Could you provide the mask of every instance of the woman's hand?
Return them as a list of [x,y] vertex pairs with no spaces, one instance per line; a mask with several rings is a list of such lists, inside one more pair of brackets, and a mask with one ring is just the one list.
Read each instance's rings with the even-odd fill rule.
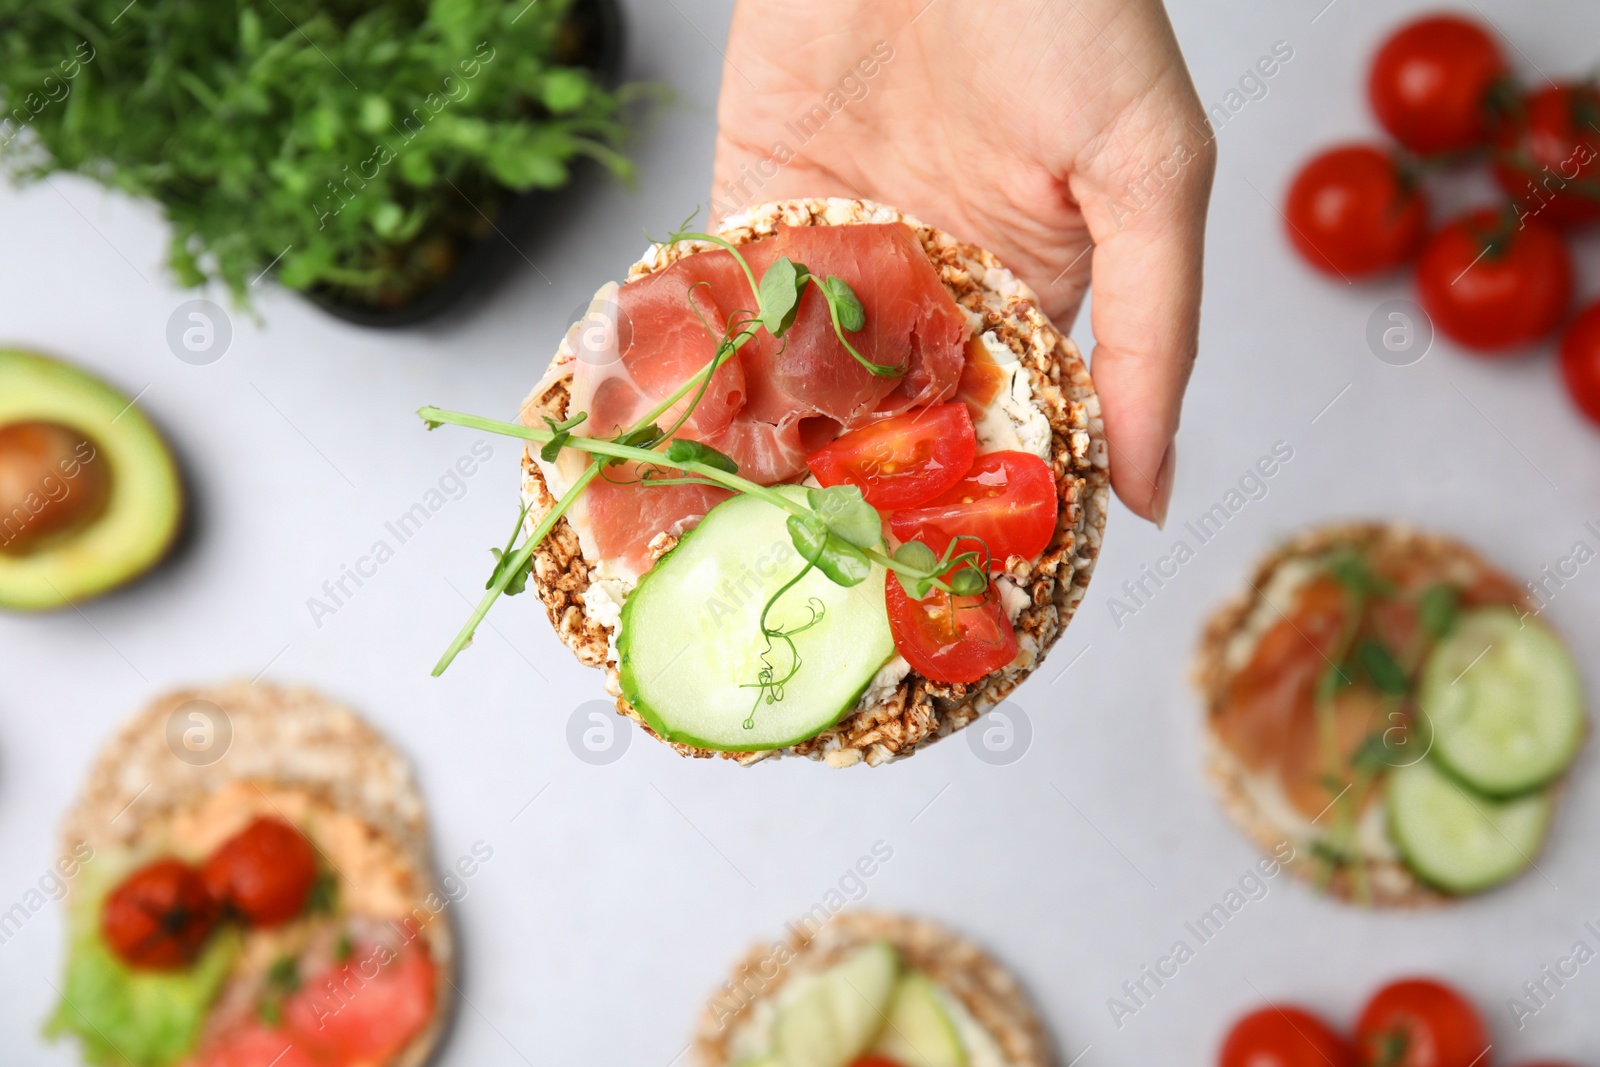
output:
[[1113,486],[1131,510],[1163,523],[1172,489],[1180,405],[1196,352],[1205,218],[1215,160],[1213,141],[1164,10],[1153,0],[738,0],[729,37],[721,92],[713,212],[719,217],[757,202],[803,196],[858,197],[886,202],[996,254],[1037,291],[1047,315],[1069,328],[1089,286],[1093,285],[1094,374],[1110,443]]

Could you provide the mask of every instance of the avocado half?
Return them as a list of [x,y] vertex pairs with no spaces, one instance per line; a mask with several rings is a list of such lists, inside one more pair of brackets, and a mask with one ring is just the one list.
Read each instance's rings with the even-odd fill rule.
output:
[[99,379],[59,361],[26,351],[0,348],[0,607],[18,610],[44,610],[63,607],[121,586],[148,571],[168,553],[182,526],[184,499],[179,469],[160,434],[128,398]]

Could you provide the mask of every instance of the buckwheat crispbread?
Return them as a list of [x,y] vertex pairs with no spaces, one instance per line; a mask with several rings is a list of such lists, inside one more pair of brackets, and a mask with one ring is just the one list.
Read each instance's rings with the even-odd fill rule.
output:
[[[271,814],[272,807],[302,800],[309,812],[336,812],[353,817],[373,846],[369,851],[395,865],[386,880],[403,887],[412,902],[439,898],[432,863],[424,803],[407,761],[394,747],[353,712],[305,689],[236,682],[216,687],[179,690],[161,696],[128,721],[103,748],[61,827],[65,856],[83,841],[97,851],[135,852],[164,848],[168,840],[190,828],[186,817],[229,790],[257,814]],[[448,917],[440,912],[426,925],[428,948],[439,975],[434,1019],[387,1067],[419,1067],[428,1059],[447,1022],[453,997],[453,943]],[[185,750],[183,734],[191,729],[201,744]]]
[[[890,207],[859,200],[811,199],[765,204],[725,220],[717,235],[737,245],[774,235],[779,225],[797,226],[903,222],[913,228],[944,284],[981,333],[992,330],[1027,370],[1035,404],[1052,426],[1050,453],[1061,505],[1056,534],[1038,562],[1016,561],[1008,575],[1030,600],[1015,622],[1021,653],[1017,662],[976,683],[949,685],[909,673],[890,694],[802,744],[774,752],[721,753],[674,743],[680,754],[697,757],[723,756],[747,764],[778,754],[804,755],[840,767],[860,762],[875,765],[903,756],[966,725],[1005,698],[1035,668],[1066,626],[1084,595],[1100,548],[1109,501],[1108,457],[1098,399],[1081,353],[1040,311],[1036,295],[986,251],[961,242]],[[653,734],[621,694],[618,666],[609,653],[612,629],[586,612],[585,597],[592,575],[575,532],[564,517],[534,556],[533,583],[559,636],[584,664],[603,669],[619,711]],[[521,408],[524,423],[543,426],[542,417],[566,418],[574,356],[565,344]],[[522,490],[529,531],[556,504],[531,448],[523,460]],[[630,280],[647,275],[712,245],[687,241],[670,247],[654,246],[630,271]],[[675,541],[664,534],[653,547],[664,553]]]
[[[1285,866],[1308,881],[1320,875],[1303,826],[1287,825],[1282,816],[1262,804],[1250,786],[1254,775],[1219,738],[1214,727],[1230,680],[1242,666],[1251,647],[1250,622],[1268,601],[1267,593],[1287,568],[1346,549],[1358,550],[1367,558],[1416,561],[1466,588],[1490,581],[1515,593],[1516,584],[1476,552],[1457,541],[1398,524],[1352,523],[1307,530],[1276,549],[1259,563],[1242,591],[1213,615],[1204,628],[1195,660],[1194,677],[1206,708],[1206,769],[1228,816],[1269,854],[1287,840],[1295,849],[1295,858]],[[1461,899],[1432,889],[1418,879],[1397,854],[1382,856],[1362,853],[1372,905],[1392,907],[1431,907]],[[1347,902],[1355,899],[1354,878],[1349,868],[1334,871],[1325,890]],[[1527,598],[1519,597],[1514,604],[1520,610],[1531,609]]]
[[[956,999],[996,1044],[1010,1067],[1052,1067],[1056,1062],[1052,1042],[1021,985],[1012,974],[975,944],[928,920],[876,912],[848,911],[839,913],[813,931],[798,930],[791,924],[786,941],[754,946],[735,967],[726,986],[710,998],[698,1024],[693,1045],[699,1067],[723,1067],[732,1062],[733,1039],[759,1003],[776,996],[792,976],[836,965],[862,946],[881,941],[891,944],[908,966],[925,974]],[[750,988],[752,973],[761,975],[760,987],[752,997],[738,992]],[[777,945],[787,946],[786,962],[773,968]]]

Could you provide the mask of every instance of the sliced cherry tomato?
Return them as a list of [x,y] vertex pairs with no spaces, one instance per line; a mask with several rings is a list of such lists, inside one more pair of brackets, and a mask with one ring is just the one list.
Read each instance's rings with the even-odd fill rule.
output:
[[1555,225],[1581,225],[1600,219],[1600,90],[1592,85],[1552,85],[1529,96],[1512,118],[1502,124],[1496,138],[1496,174],[1499,181],[1525,211]]
[[1363,1009],[1355,1028],[1364,1067],[1471,1067],[1482,1062],[1489,1043],[1483,1023],[1473,1006],[1460,994],[1444,984],[1428,979],[1410,979],[1395,982],[1380,989]]
[[1417,280],[1420,302],[1439,330],[1467,348],[1484,353],[1503,353],[1526,346],[1555,331],[1572,301],[1573,271],[1570,255],[1559,232],[1533,218],[1520,223],[1508,213],[1485,208],[1450,223],[1431,238],[1420,259]]
[[1238,1021],[1225,1039],[1219,1058],[1219,1067],[1357,1067],[1356,1053],[1345,1040],[1318,1017],[1303,1009],[1291,1006],[1270,1006],[1246,1015]]
[[822,486],[850,484],[860,487],[868,503],[878,508],[893,509],[919,504],[940,495],[961,479],[971,466],[976,450],[975,432],[965,403],[947,403],[914,410],[845,434],[809,457],[808,464]]
[[283,1029],[295,1044],[325,1062],[340,1064],[382,1064],[412,1041],[431,1022],[436,1008],[437,970],[423,942],[395,951],[375,943],[356,946],[347,962],[309,979],[283,1003]]
[[213,896],[255,925],[277,925],[302,913],[317,873],[315,850],[302,832],[282,819],[259,817],[221,845],[203,865],[201,873]]
[[894,572],[888,574],[886,588],[887,609],[895,646],[912,668],[927,679],[951,683],[974,682],[1013,661],[1018,649],[1016,636],[992,582],[982,595],[957,596],[932,590],[921,602],[908,596]]
[[1289,191],[1285,215],[1291,240],[1309,264],[1324,272],[1350,278],[1369,276],[1393,269],[1415,256],[1427,235],[1428,201],[1418,185],[1403,173],[1391,154],[1367,145],[1345,145],[1317,155],[1300,170]]
[[175,858],[157,860],[131,873],[109,893],[102,907],[101,932],[114,953],[130,966],[144,969],[169,970],[182,968],[194,961],[216,924],[221,911],[196,870]]
[[202,1050],[195,1060],[196,1067],[327,1067],[291,1041],[282,1030],[269,1028],[252,1021],[238,1029],[230,1031]]
[[1566,331],[1560,350],[1560,359],[1563,376],[1569,395],[1574,403],[1588,418],[1600,425],[1600,303],[1596,303],[1581,314]]
[[[947,491],[919,507],[899,509],[890,518],[892,533],[903,542],[919,538],[940,555],[954,537],[981,537],[998,567],[1011,555],[1033,558],[1045,550],[1054,535],[1059,508],[1059,501],[1051,468],[1037,457],[1027,453],[1008,451],[987,454],[976,458],[967,474]],[[963,544],[959,548],[977,550],[977,544]]]
[[1369,95],[1374,111],[1385,128],[1409,149],[1426,155],[1467,150],[1484,144],[1489,138],[1492,122],[1491,96],[1508,75],[1506,59],[1491,34],[1476,22],[1449,15],[1436,15],[1412,21],[1393,34],[1377,51],[1369,78]]

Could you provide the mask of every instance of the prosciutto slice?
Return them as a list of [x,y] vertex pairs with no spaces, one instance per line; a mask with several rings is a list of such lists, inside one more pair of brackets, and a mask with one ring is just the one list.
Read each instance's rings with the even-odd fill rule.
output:
[[[824,296],[808,286],[793,326],[780,341],[761,331],[718,370],[677,436],[700,440],[733,458],[743,476],[766,485],[795,480],[804,473],[806,457],[843,431],[916,407],[943,402],[955,394],[964,366],[969,321],[942,284],[911,228],[898,224],[781,228],[776,235],[741,247],[758,280],[777,257],[787,256],[819,276],[839,275],[853,287],[866,313],[865,327],[849,340],[868,361],[907,368],[900,377],[875,377],[839,343]],[[605,437],[626,431],[711,360],[730,320],[757,307],[748,279],[731,254],[720,250],[696,253],[655,274],[604,290],[566,339],[575,357],[569,411],[588,414],[578,433]],[[595,481],[568,515],[603,574],[635,580],[652,565],[648,545],[659,533],[680,533],[729,494],[706,486],[643,486],[631,466],[620,466]],[[588,460],[570,449],[560,460],[559,473],[570,486]],[[656,421],[666,428],[686,409],[685,399]]]

